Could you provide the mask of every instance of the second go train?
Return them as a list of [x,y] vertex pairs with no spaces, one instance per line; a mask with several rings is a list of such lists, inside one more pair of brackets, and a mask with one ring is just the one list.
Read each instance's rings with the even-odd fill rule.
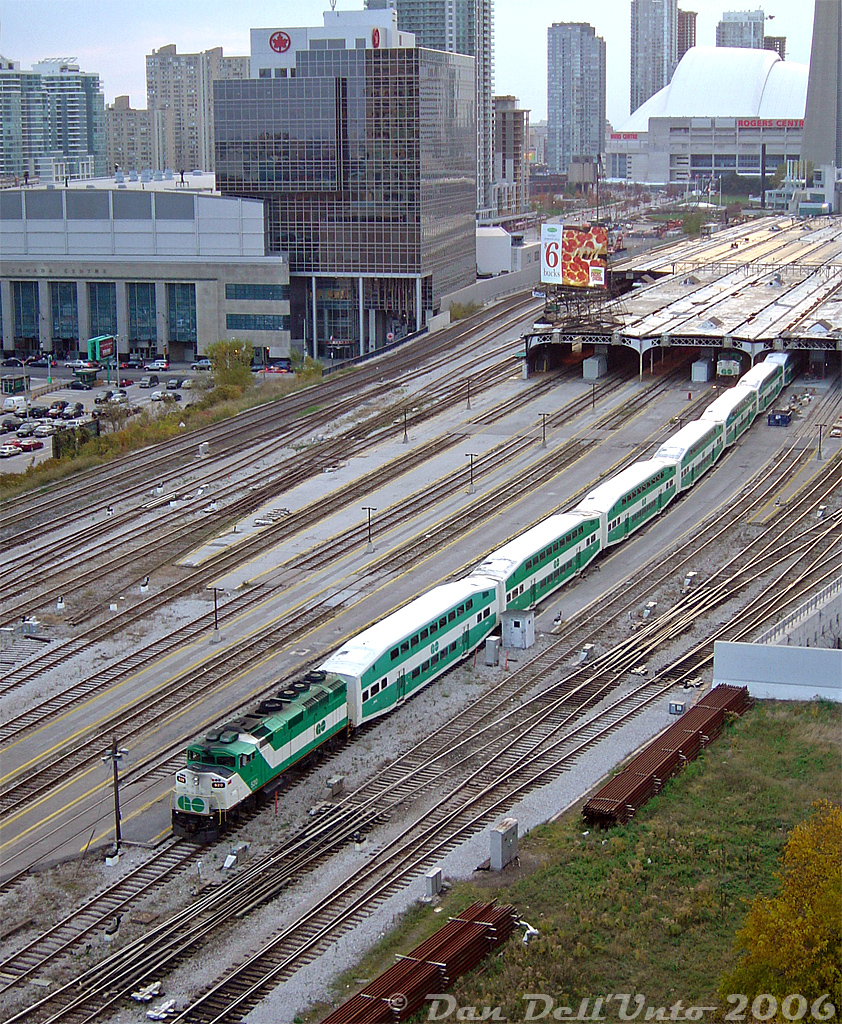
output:
[[701,415],[662,443],[652,458],[635,463],[592,488],[572,510],[555,513],[489,555],[461,579],[438,585],[356,635],[299,679],[285,685],[248,712],[221,725],[187,748],[185,766],[176,773],[172,813],[173,833],[198,842],[212,841],[281,779],[286,770],[318,748],[344,740],[355,729],[393,710],[479,647],[498,626],[505,610],[530,608],[574,578],[604,552],[647,524],[700,478],[770,405],[795,375],[795,362],[788,353],[772,353],[744,374],[739,383],[716,399]]

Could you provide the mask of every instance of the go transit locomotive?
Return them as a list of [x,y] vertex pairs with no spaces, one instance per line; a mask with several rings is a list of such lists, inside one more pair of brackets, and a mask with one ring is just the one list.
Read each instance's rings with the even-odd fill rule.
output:
[[745,374],[738,384],[709,405],[698,421],[692,421],[661,444],[653,458],[637,462],[594,487],[573,510],[555,513],[493,552],[463,578],[437,586],[345,642],[318,667],[264,699],[252,711],[231,720],[187,748],[186,765],[176,775],[172,819],[174,833],[203,842],[215,838],[237,814],[278,783],[285,770],[323,745],[343,739],[353,729],[389,712],[479,647],[499,624],[504,610],[529,608],[583,571],[599,554],[644,526],[698,480],[766,409],[795,374],[792,356],[775,352]]

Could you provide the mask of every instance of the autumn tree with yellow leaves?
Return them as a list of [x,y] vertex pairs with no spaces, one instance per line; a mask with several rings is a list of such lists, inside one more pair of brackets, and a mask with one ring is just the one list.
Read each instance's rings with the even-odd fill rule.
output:
[[736,946],[745,952],[734,970],[724,976],[720,984],[721,994],[742,993],[751,1001],[760,994],[767,993],[776,998],[779,1004],[792,993],[800,993],[810,1005],[826,993],[824,1006],[835,1005],[834,1020],[842,1010],[842,809],[828,800],[816,802],[812,816],[794,828],[782,854],[782,870],[775,875],[780,881],[780,890],[774,898],[756,897],[736,938]]

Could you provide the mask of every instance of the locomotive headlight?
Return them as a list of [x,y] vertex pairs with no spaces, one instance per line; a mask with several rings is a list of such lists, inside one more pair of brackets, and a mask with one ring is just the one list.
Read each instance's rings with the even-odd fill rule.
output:
[[177,774],[176,778],[178,782],[183,784],[186,783],[186,776],[183,774]]
[[199,784],[199,776],[195,774],[192,778],[192,782],[194,786],[198,786]]

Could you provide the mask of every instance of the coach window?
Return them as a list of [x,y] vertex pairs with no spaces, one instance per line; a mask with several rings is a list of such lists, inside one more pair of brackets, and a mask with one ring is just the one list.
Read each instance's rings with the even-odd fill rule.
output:
[[417,679],[420,675],[421,671],[419,667],[412,668],[411,679]]
[[430,669],[430,664],[429,660],[426,660],[422,663],[421,668],[422,672],[426,672]]
[[419,636],[422,641],[429,637],[429,631],[427,628],[423,628],[420,633]]
[[448,614],[447,619],[450,622],[454,621],[456,617],[456,612],[451,610]]
[[412,648],[413,648],[417,647],[419,642],[419,638],[417,634],[411,638],[410,644]]
[[399,648],[397,647],[391,650],[391,660],[395,660],[398,658],[399,654]]
[[447,616],[442,616],[439,621],[439,625],[441,628],[445,628],[447,624],[448,618]]
[[409,650],[409,641],[403,641],[400,646],[401,653],[407,653]]
[[438,631],[438,623],[435,621],[430,624],[429,629],[429,633],[431,636]]

